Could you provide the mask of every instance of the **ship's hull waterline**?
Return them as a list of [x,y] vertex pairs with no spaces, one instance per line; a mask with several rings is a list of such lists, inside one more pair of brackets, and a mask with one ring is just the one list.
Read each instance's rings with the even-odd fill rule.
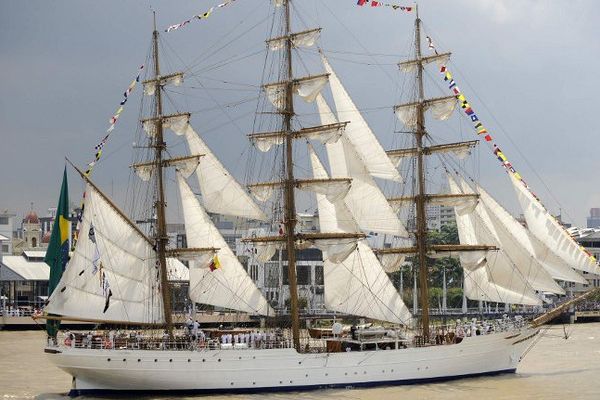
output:
[[518,333],[508,332],[465,338],[460,344],[390,350],[332,353],[298,353],[293,349],[255,349],[192,351],[102,350],[71,348],[48,348],[49,357],[54,364],[74,377],[70,395],[119,392],[185,392],[206,393],[308,390],[323,388],[408,384],[445,380],[515,371],[520,360],[538,333],[538,329],[525,329]]

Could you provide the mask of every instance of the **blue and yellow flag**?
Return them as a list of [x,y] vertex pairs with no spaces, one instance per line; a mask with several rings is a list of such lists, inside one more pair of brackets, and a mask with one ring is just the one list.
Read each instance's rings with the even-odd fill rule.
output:
[[[69,236],[70,232],[69,209],[67,174],[66,167],[65,167],[58,205],[50,240],[44,261],[50,266],[50,273],[48,287],[48,296],[50,296],[57,286],[66,267],[69,255]],[[49,336],[55,336],[59,327],[59,321],[55,321],[47,320],[46,327]]]

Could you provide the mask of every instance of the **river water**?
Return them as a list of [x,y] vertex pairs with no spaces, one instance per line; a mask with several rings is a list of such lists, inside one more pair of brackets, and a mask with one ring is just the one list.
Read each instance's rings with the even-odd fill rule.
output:
[[[210,399],[293,399],[320,400],[336,399],[353,400],[445,400],[452,399],[485,400],[528,400],[532,399],[549,400],[600,400],[600,322],[565,326],[570,338],[564,339],[563,326],[557,325],[549,327],[535,347],[527,355],[520,365],[516,374],[467,379],[434,384],[357,389],[323,390],[310,392],[255,395],[215,396]],[[0,331],[0,399],[65,399],[71,383],[71,377],[54,367],[46,358],[43,352],[45,334],[40,331],[16,332]],[[195,397],[177,397],[177,399],[206,399],[207,395]],[[173,397],[156,397],[145,398],[163,400]]]

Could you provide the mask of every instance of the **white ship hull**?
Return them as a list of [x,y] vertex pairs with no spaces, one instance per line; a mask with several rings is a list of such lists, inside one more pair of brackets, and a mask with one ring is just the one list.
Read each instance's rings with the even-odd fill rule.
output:
[[538,329],[525,329],[518,333],[509,332],[465,338],[460,344],[391,350],[333,353],[315,353],[301,354],[292,349],[247,349],[195,351],[105,350],[73,348],[48,348],[49,356],[53,363],[74,377],[71,395],[129,391],[153,392],[168,391],[215,393],[305,390],[322,388],[409,384],[515,371],[520,360],[538,333]]

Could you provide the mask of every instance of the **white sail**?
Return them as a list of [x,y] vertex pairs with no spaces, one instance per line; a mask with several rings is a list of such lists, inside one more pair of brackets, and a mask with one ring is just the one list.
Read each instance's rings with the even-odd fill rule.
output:
[[[341,262],[336,262],[330,258],[327,250],[323,251],[324,266],[325,304],[327,309],[352,315],[362,316],[374,319],[407,325],[411,323],[412,316],[390,280],[380,262],[367,244],[365,240],[359,240],[355,249]],[[333,233],[354,233],[358,231],[358,227],[343,202],[330,203],[324,195],[317,193],[320,228],[322,232]],[[327,178],[327,173],[311,146],[309,148],[314,178],[322,179]]]
[[573,282],[583,283],[587,283],[584,277],[577,273],[553,253],[553,251],[531,234],[531,232],[520,223],[488,194],[482,187],[476,186],[481,200],[494,218],[497,223],[502,225],[513,237],[514,241],[525,250],[530,258],[535,258],[548,273],[555,279]]
[[[464,291],[467,298],[474,300],[482,300],[515,304],[540,305],[541,301],[513,265],[504,252],[498,251],[482,259],[476,260],[464,255],[459,256],[464,272],[465,282]],[[475,212],[462,214],[455,213],[460,243],[467,245],[498,245],[497,238],[481,220]],[[451,194],[464,194],[452,177],[448,176],[450,190]]]
[[[564,290],[556,283],[552,277],[540,263],[532,252],[528,248],[527,244],[528,240],[523,227],[507,212],[486,193],[482,195],[482,202],[475,212],[479,213],[482,221],[487,224],[497,237],[498,243],[504,252],[510,259],[531,287],[539,291],[556,293],[561,295],[565,294]],[[471,192],[470,188],[463,179],[460,183],[464,192]]]
[[600,269],[594,261],[566,231],[525,186],[522,182],[509,173],[510,178],[515,190],[526,220],[528,228],[534,236],[547,245],[567,264],[571,267],[578,270],[596,274],[600,274]]
[[[193,248],[218,248],[214,259],[201,265],[196,261],[190,261],[190,284],[189,295],[191,300],[198,303],[208,304],[254,314],[268,315],[273,316],[274,312],[260,291],[248,275],[239,261],[198,201],[188,184],[181,175],[177,174],[178,183],[182,204],[188,247]],[[214,269],[209,267],[210,262],[221,265]]]
[[93,320],[141,323],[164,323],[162,299],[159,289],[160,280],[156,266],[157,258],[150,242],[121,217],[91,185],[87,185],[80,234],[72,257],[57,287],[49,299],[49,303],[45,308],[46,312],[63,316]]
[[200,164],[196,170],[196,173],[202,195],[203,203],[207,211],[224,215],[228,215],[260,220],[266,220],[267,217],[235,179],[225,168],[191,126],[189,123],[186,127],[185,134],[190,150],[190,154],[201,154]]
[[[378,232],[406,237],[408,234],[404,226],[367,170],[364,164],[344,133],[337,142],[326,144],[326,148],[333,178],[351,177],[352,181],[350,189],[344,200],[346,205],[362,229],[369,232]],[[322,124],[330,124],[337,123],[337,119],[322,96],[318,96],[316,100]]]
[[335,104],[338,119],[341,121],[348,121],[350,122],[346,128],[345,135],[352,144],[370,174],[375,177],[401,182],[402,179],[398,171],[386,153],[345,89],[326,58],[323,55],[322,59],[324,66],[329,75],[329,81]]

